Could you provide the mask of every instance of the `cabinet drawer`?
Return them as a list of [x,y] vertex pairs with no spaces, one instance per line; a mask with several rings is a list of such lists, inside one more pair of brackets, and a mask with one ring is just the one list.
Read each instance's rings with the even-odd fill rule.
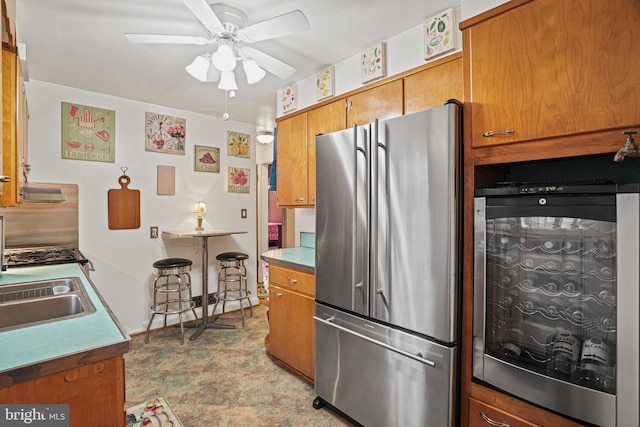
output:
[[315,282],[314,275],[300,271],[271,264],[269,267],[269,281],[273,284],[313,296],[315,295]]
[[471,398],[469,398],[469,427],[488,427],[492,426],[497,427],[536,427],[536,425],[522,420],[506,413],[498,409]]

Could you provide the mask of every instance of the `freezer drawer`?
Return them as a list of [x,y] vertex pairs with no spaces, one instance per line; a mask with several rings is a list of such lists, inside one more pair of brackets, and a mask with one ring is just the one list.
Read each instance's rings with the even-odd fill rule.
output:
[[456,362],[456,349],[436,344],[420,337],[345,313],[316,303],[316,365],[315,390],[318,396],[359,423],[368,427],[397,425],[402,426],[452,426],[455,421],[454,369]]

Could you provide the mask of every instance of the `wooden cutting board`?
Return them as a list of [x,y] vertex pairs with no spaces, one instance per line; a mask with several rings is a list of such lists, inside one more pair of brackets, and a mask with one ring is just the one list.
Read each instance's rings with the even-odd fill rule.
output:
[[140,191],[128,189],[128,185],[131,181],[128,176],[124,175],[119,178],[120,189],[110,189],[108,192],[108,223],[109,229],[136,229],[140,227]]

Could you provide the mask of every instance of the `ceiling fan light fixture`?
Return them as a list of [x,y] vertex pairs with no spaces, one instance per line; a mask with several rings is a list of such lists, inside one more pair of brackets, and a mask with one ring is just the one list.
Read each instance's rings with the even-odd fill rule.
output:
[[236,84],[234,72],[230,71],[222,71],[221,73],[220,82],[218,88],[226,91],[233,90],[237,90],[238,88]]
[[274,141],[274,136],[273,132],[261,131],[256,133],[256,138],[259,143],[266,145]]
[[192,63],[186,66],[185,69],[190,75],[200,81],[205,82],[207,81],[207,76],[210,66],[210,61],[208,57],[204,55],[199,55],[194,59]]
[[247,81],[250,85],[256,83],[265,77],[266,71],[259,67],[257,63],[253,59],[243,60],[243,68],[247,77]]
[[221,44],[211,58],[213,65],[221,71],[225,72],[229,72],[233,70],[236,66],[236,61],[234,53],[232,48],[227,44]]

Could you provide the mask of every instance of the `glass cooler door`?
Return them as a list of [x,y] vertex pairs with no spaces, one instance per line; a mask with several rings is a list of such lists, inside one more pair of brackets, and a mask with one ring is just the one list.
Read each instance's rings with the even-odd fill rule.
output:
[[506,362],[537,373],[611,394],[616,394],[616,294],[616,239],[615,202],[585,209],[574,206],[563,215],[561,207],[547,209],[540,205],[539,198],[534,198],[538,206],[527,209],[509,206],[492,209],[487,203],[486,236],[486,262],[485,353]]

